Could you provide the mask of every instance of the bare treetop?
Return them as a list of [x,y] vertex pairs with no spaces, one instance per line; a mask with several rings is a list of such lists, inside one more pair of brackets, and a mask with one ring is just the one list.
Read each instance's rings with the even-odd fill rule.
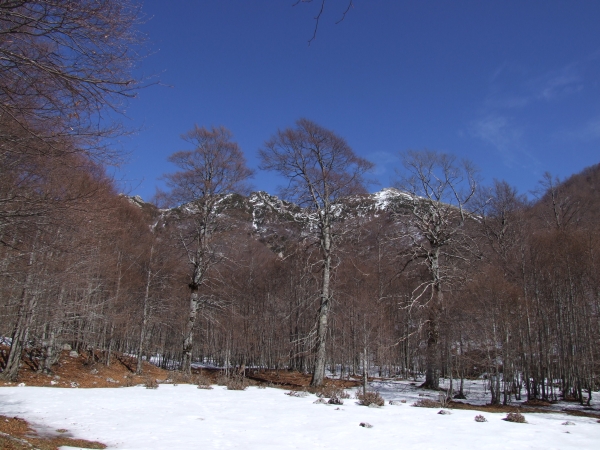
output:
[[209,129],[195,125],[193,129],[181,136],[185,141],[194,145],[196,149],[189,151],[179,151],[169,157],[169,161],[175,164],[181,170],[172,174],[165,175],[167,185],[171,190],[169,197],[170,203],[175,204],[212,200],[221,195],[232,193],[245,193],[249,188],[247,181],[253,174],[252,170],[247,168],[244,156],[237,143],[231,141],[232,133],[224,127],[213,127]]
[[399,187],[414,195],[427,199],[431,201],[448,203],[459,207],[469,202],[475,193],[477,185],[477,170],[469,160],[458,161],[454,155],[425,150],[423,151],[409,151],[402,155],[402,161],[407,173],[400,181]]
[[0,57],[2,69],[0,76],[0,112],[18,123],[36,137],[46,139],[50,136],[77,136],[82,144],[90,146],[100,137],[110,134],[116,130],[103,124],[102,115],[107,108],[121,113],[122,99],[133,96],[138,85],[131,73],[134,62],[140,58],[138,53],[141,36],[135,29],[139,14],[139,6],[132,0],[13,0],[0,2]]
[[346,196],[365,192],[363,175],[373,167],[372,163],[356,155],[343,138],[307,119],[301,119],[296,122],[296,127],[278,131],[264,146],[259,152],[262,163],[260,168],[277,172],[289,180],[288,186],[282,190],[283,196],[303,206],[307,206],[319,210]]

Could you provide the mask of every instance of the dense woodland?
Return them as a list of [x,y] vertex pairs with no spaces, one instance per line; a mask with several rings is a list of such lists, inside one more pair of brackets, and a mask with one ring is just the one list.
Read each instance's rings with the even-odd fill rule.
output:
[[[600,380],[600,164],[562,181],[546,174],[533,201],[502,181],[482,185],[473,166],[450,156],[426,150],[399,154],[397,187],[368,195],[364,183],[372,164],[356,156],[341,136],[305,119],[269,138],[260,152],[261,170],[275,171],[291,181],[278,197],[249,189],[253,174],[228,129],[195,127],[183,137],[195,150],[174,153],[170,159],[179,170],[166,176],[168,188],[151,203],[120,194],[104,165],[116,161],[109,140],[119,127],[97,128],[97,111],[128,95],[136,81],[127,76],[132,57],[122,51],[134,38],[135,13],[125,2],[94,2],[98,9],[77,6],[87,3],[18,1],[0,4],[0,52],[4,57],[0,79],[0,335],[5,345],[0,350],[0,377],[15,380],[24,357],[48,374],[65,344],[108,365],[118,351],[173,369],[190,371],[194,363],[297,370],[313,373],[313,384],[320,384],[326,369],[335,377],[358,376],[366,369],[372,374],[410,378],[426,375],[425,387],[438,388],[439,377],[452,377],[454,394],[461,397],[463,378],[485,376],[489,381],[492,404],[517,398],[542,399],[570,398],[587,403]],[[115,32],[106,40],[105,27]],[[52,20],[62,14],[65,22]]]

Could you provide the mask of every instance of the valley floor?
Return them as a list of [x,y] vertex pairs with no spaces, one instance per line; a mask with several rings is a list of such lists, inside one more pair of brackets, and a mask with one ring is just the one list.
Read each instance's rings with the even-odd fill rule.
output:
[[[505,412],[483,412],[453,408],[448,415],[437,414],[440,408],[419,408],[410,406],[424,393],[405,381],[377,386],[387,400],[395,399],[394,405],[387,404],[382,408],[370,408],[358,405],[356,399],[345,399],[343,405],[313,404],[317,397],[312,394],[302,397],[287,396],[282,389],[250,387],[243,391],[231,391],[221,386],[213,386],[212,390],[197,389],[194,385],[163,384],[157,389],[147,389],[142,386],[96,389],[69,389],[54,387],[13,386],[0,388],[0,414],[9,417],[17,416],[30,422],[42,434],[50,435],[66,431],[73,437],[102,442],[112,449],[227,449],[238,448],[248,450],[327,448],[334,449],[398,448],[424,449],[596,449],[600,438],[600,424],[598,418],[573,416],[563,412],[549,413],[524,413],[527,424],[504,422]],[[476,414],[483,414],[488,422],[479,423],[474,420]],[[367,422],[372,428],[360,427]]]

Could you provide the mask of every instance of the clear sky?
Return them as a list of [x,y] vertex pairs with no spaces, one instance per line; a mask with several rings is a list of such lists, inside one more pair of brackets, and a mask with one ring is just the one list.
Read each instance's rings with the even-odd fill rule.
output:
[[[534,189],[545,171],[564,178],[600,161],[600,1],[512,0],[443,1],[356,0],[343,21],[337,24],[348,4],[348,0],[327,0],[315,40],[308,46],[321,0],[292,6],[296,0],[145,0],[142,7],[147,19],[142,28],[149,41],[150,54],[136,70],[139,75],[157,75],[162,84],[143,89],[129,105],[124,125],[140,131],[120,143],[130,160],[116,175],[125,191],[151,199],[163,173],[175,170],[165,159],[173,152],[190,148],[179,136],[194,126],[222,125],[229,128],[245,153],[250,166],[257,168],[257,150],[277,129],[292,126],[297,119],[304,116],[343,136],[357,153],[377,164],[373,177],[380,183],[370,187],[371,192],[392,185],[399,162],[398,152],[410,149],[438,150],[471,160],[480,168],[484,183],[503,178],[524,193]],[[271,174],[257,171],[254,188],[276,193],[280,181]]]

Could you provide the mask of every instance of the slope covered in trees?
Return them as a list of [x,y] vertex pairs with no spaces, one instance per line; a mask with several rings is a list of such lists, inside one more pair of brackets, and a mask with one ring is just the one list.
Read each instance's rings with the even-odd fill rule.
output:
[[[573,398],[585,403],[598,384],[600,336],[599,241],[596,231],[598,212],[598,165],[560,184],[547,177],[544,194],[531,204],[502,181],[479,193],[476,209],[466,211],[460,239],[462,251],[440,251],[439,256],[444,282],[439,286],[444,302],[436,305],[438,365],[434,376],[453,377],[456,395],[461,395],[462,378],[487,374],[493,402],[510,402],[511,398]],[[7,337],[1,355],[2,377],[15,379],[18,369],[12,355],[28,354],[40,371],[51,372],[57,353],[65,343],[82,353],[96,351],[104,364],[111,364],[114,350],[134,355],[141,360],[152,357],[164,368],[177,368],[184,357],[184,343],[189,315],[189,260],[179,238],[198,224],[190,219],[197,211],[188,203],[167,210],[115,193],[113,185],[96,166],[86,165],[70,173],[75,195],[65,222],[63,214],[47,214],[4,226],[6,239],[0,250],[1,335]],[[312,372],[315,361],[316,327],[321,296],[319,240],[311,230],[319,224],[309,210],[260,191],[247,195],[224,193],[214,200],[214,220],[220,224],[211,238],[215,264],[200,290],[204,302],[198,308],[191,354],[192,363],[288,369]],[[332,207],[338,241],[332,267],[326,366],[337,378],[360,374],[365,366],[383,375],[412,377],[428,368],[432,292],[431,271],[424,248],[431,248],[414,216],[416,202],[424,209],[434,201],[392,188],[373,194],[357,194],[339,199]],[[448,209],[448,221],[456,213]]]
[[306,119],[273,135],[260,152],[263,168],[287,177],[289,186],[280,199],[263,192],[248,194],[246,181],[253,174],[228,129],[196,127],[183,137],[196,148],[170,156],[180,171],[165,176],[170,191],[161,196],[165,209],[120,194],[104,167],[120,158],[106,139],[120,134],[120,124],[112,119],[138,83],[131,73],[138,52],[137,7],[126,0],[76,1],[18,0],[0,3],[0,335],[0,378],[17,380],[24,355],[39,372],[50,373],[65,344],[109,366],[116,351],[137,357],[136,373],[144,373],[143,360],[153,358],[161,367],[190,369],[194,363],[298,370],[313,374],[313,385],[321,384],[326,369],[340,378],[375,369],[382,375],[412,377],[426,373],[426,387],[437,389],[439,377],[451,377],[457,396],[463,396],[463,378],[486,374],[494,404],[525,395],[532,399],[572,398],[584,403],[598,386],[600,337],[599,192],[600,166],[591,167],[563,182],[546,174],[541,181],[538,200],[532,203],[502,181],[483,189],[477,182],[475,169],[449,155],[426,151],[405,153],[400,187],[366,195],[363,178],[372,164],[356,155],[342,137]]

